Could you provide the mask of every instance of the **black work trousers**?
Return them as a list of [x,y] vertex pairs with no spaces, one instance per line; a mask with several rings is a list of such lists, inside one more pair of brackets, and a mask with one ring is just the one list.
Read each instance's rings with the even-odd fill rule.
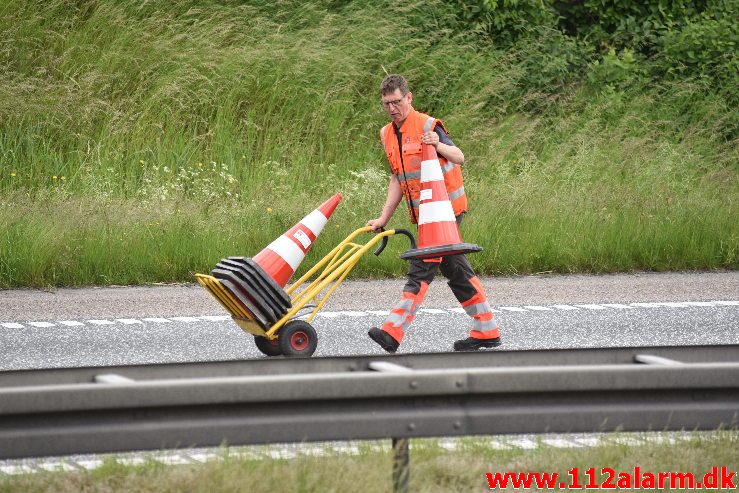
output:
[[[448,284],[458,301],[462,303],[470,299],[477,293],[477,289],[469,281],[476,275],[465,254],[456,254],[443,257],[441,261],[428,262],[418,259],[410,259],[407,276],[407,281],[403,291],[418,295],[423,282],[427,285],[431,283],[439,270],[448,279]],[[464,213],[456,216],[457,225],[461,225]]]

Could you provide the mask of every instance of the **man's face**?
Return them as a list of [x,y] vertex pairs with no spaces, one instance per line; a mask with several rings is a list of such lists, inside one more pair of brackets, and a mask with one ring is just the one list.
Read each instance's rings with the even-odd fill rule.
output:
[[411,109],[412,93],[408,92],[404,97],[399,89],[397,89],[392,93],[384,94],[381,99],[383,107],[396,125],[400,126],[406,119]]

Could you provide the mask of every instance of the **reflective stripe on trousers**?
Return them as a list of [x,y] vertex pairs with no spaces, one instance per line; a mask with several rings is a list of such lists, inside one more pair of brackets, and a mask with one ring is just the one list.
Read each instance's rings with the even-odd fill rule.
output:
[[500,329],[489,304],[483,287],[463,254],[444,257],[440,263],[431,263],[416,259],[411,261],[407,281],[400,301],[391,311],[381,328],[401,343],[407,329],[411,324],[427,292],[429,285],[439,269],[448,279],[448,284],[457,299],[466,312],[472,319],[472,326],[468,336],[480,339],[488,339],[500,337]]
[[396,341],[401,342],[407,329],[414,319],[418,309],[426,294],[428,287],[428,283],[421,282],[417,293],[407,291],[403,291],[401,300],[391,311],[381,329],[390,334]]
[[[448,280],[448,285],[465,311],[472,319],[472,327],[468,336],[479,339],[490,339],[500,337],[499,325],[487,301],[485,290],[464,254],[444,256],[440,262],[436,259],[429,261],[415,259],[409,260],[409,269],[401,300],[391,311],[382,328],[400,343],[404,336],[424,298],[430,284],[439,270]],[[461,224],[464,213],[456,217],[457,224]]]
[[470,337],[481,339],[491,339],[500,337],[500,331],[498,323],[487,301],[486,294],[482,285],[478,278],[475,276],[468,281],[476,288],[477,292],[474,296],[461,304],[467,314],[473,318],[472,328],[469,333]]

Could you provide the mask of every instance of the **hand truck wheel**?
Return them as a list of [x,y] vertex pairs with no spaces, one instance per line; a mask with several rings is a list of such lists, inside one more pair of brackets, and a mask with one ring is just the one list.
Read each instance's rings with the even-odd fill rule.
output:
[[267,356],[273,357],[282,355],[282,350],[279,343],[278,339],[271,340],[263,336],[254,336],[256,346],[261,352]]
[[279,345],[283,355],[287,357],[309,357],[314,353],[317,347],[317,334],[314,328],[307,322],[303,320],[292,320],[284,325],[279,331]]

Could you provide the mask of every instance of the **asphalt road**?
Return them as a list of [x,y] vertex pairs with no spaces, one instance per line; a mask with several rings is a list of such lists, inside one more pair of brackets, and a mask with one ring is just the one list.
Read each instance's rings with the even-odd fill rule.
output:
[[[162,286],[0,291],[0,370],[261,358],[251,335],[241,331],[208,293],[197,285],[170,285]],[[739,272],[715,272],[707,273],[646,273],[593,276],[530,276],[482,279],[501,325],[504,347],[510,349],[717,344],[739,344]],[[383,351],[365,336],[368,328],[382,323],[384,313],[396,303],[404,280],[349,281],[341,285],[313,322],[319,335],[319,347],[314,357],[353,354],[378,354]],[[399,352],[427,352],[450,351],[454,340],[465,336],[470,324],[442,278],[437,279]]]

